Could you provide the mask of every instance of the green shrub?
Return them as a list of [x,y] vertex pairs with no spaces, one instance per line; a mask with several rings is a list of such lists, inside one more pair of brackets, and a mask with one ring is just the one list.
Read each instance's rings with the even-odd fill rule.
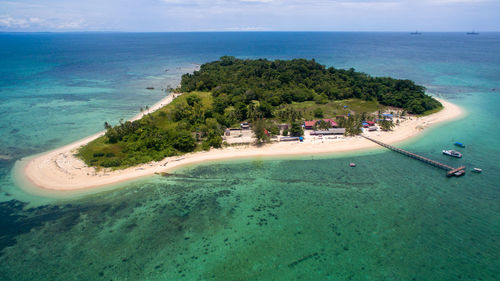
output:
[[274,136],[279,135],[279,131],[280,133],[278,126],[275,124],[271,124],[267,126],[266,127],[266,128],[270,135]]
[[316,108],[314,111],[314,117],[317,118],[323,118],[324,114],[323,115],[323,110],[320,108]]
[[121,161],[117,159],[106,159],[100,162],[101,166],[106,167],[117,167],[121,165]]
[[221,147],[222,143],[222,138],[221,136],[216,134],[212,134],[211,136],[210,134],[206,141],[210,147],[219,148]]
[[186,131],[182,131],[178,133],[178,135],[174,138],[173,143],[173,147],[177,149],[182,152],[189,152],[193,151],[196,146],[196,143],[194,138],[192,137],[190,132]]
[[328,103],[328,97],[324,94],[320,95],[316,95],[314,96],[314,100],[316,104],[324,104]]
[[291,136],[295,136],[298,137],[303,136],[304,132],[302,126],[299,124],[295,122],[294,121],[291,125],[291,127],[290,132]]
[[204,141],[202,144],[202,146],[201,146],[203,150],[207,151],[210,150],[211,146],[209,142],[208,141]]

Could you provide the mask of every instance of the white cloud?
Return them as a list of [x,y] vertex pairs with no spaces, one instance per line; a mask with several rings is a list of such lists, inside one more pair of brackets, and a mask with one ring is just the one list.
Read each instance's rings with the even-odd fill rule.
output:
[[477,4],[491,2],[490,0],[427,0],[426,2],[430,4]]
[[8,15],[0,15],[0,29],[23,30],[44,30],[48,29],[65,30],[77,30],[81,28],[86,26],[83,19],[72,20],[52,19],[44,19],[37,17],[20,17],[16,18]]
[[401,4],[402,3],[393,1],[391,2],[375,2],[355,1],[344,1],[340,2],[339,0],[338,4],[345,7],[352,8],[376,9],[383,9],[391,7],[393,7],[401,5]]
[[63,30],[78,30],[86,26],[85,21],[82,19],[78,20],[70,21],[65,21],[58,23],[55,24],[54,27],[55,28]]
[[5,16],[0,16],[0,27],[19,28],[25,28],[42,23],[44,21],[40,19],[35,17],[25,18],[15,18],[10,16],[4,15]]
[[45,7],[44,5],[36,3],[17,2],[11,1],[2,1],[1,3],[0,1],[0,5],[22,8],[40,8]]
[[248,27],[227,27],[223,29],[226,31],[262,31],[266,29],[262,27],[256,27],[250,26]]
[[39,31],[68,31],[73,30],[114,31],[178,31],[223,30],[377,30],[385,31],[394,30],[449,30],[468,29],[472,22],[476,30],[500,30],[500,23],[497,19],[497,12],[500,8],[500,0],[308,0],[139,0],[0,0],[0,30]]
[[[185,7],[185,8],[202,7],[209,9],[217,7],[231,7],[242,8],[246,5],[264,5],[284,9],[292,7],[305,7],[328,6],[338,6],[340,5],[354,7],[379,7],[392,5],[396,5],[402,2],[408,1],[410,0],[333,0],[312,0],[308,1],[302,0],[230,0],[160,0],[160,2],[167,5]],[[439,1],[486,1],[484,0],[436,0]]]
[[185,7],[200,6],[212,7],[217,6],[235,6],[247,4],[251,5],[252,4],[267,4],[279,2],[284,2],[281,0],[232,0],[234,1],[228,0],[161,0],[161,2],[168,5],[187,6]]
[[240,2],[253,3],[270,3],[274,1],[272,0],[240,0]]

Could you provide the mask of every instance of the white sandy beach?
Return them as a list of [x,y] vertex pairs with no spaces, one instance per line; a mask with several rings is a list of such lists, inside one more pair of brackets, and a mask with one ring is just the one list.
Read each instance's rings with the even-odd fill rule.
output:
[[[23,174],[27,180],[42,189],[65,191],[94,188],[152,175],[156,173],[167,172],[182,166],[208,161],[228,159],[268,156],[328,154],[339,152],[376,148],[377,145],[361,137],[355,137],[332,139],[326,138],[320,139],[316,137],[307,139],[303,142],[283,142],[267,144],[260,147],[246,145],[187,154],[180,157],[170,157],[158,162],[154,162],[116,171],[97,171],[91,167],[87,167],[82,160],[74,157],[77,149],[83,145],[103,135],[104,131],[71,144],[35,157],[21,160]],[[388,132],[376,131],[365,133],[373,138],[391,144],[403,141],[416,136],[426,128],[432,125],[460,117],[463,113],[460,107],[443,100],[438,100],[443,104],[444,109],[434,114],[423,117],[413,117],[404,121],[392,131]],[[168,96],[153,106],[149,110],[136,116],[133,120],[137,119],[148,113],[164,106],[173,100],[173,96]]]

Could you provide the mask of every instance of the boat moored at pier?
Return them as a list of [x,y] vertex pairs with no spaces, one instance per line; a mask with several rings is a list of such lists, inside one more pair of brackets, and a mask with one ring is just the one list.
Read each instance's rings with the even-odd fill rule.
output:
[[460,152],[453,150],[443,150],[442,153],[449,156],[460,158],[462,157],[462,154]]

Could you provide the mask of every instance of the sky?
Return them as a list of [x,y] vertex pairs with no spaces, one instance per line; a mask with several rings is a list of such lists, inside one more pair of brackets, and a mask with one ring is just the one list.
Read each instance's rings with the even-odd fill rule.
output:
[[14,31],[31,32],[50,31],[54,32],[75,31],[160,32],[197,31],[415,31],[500,31],[500,0],[308,0],[128,0],[0,0],[0,31]]

